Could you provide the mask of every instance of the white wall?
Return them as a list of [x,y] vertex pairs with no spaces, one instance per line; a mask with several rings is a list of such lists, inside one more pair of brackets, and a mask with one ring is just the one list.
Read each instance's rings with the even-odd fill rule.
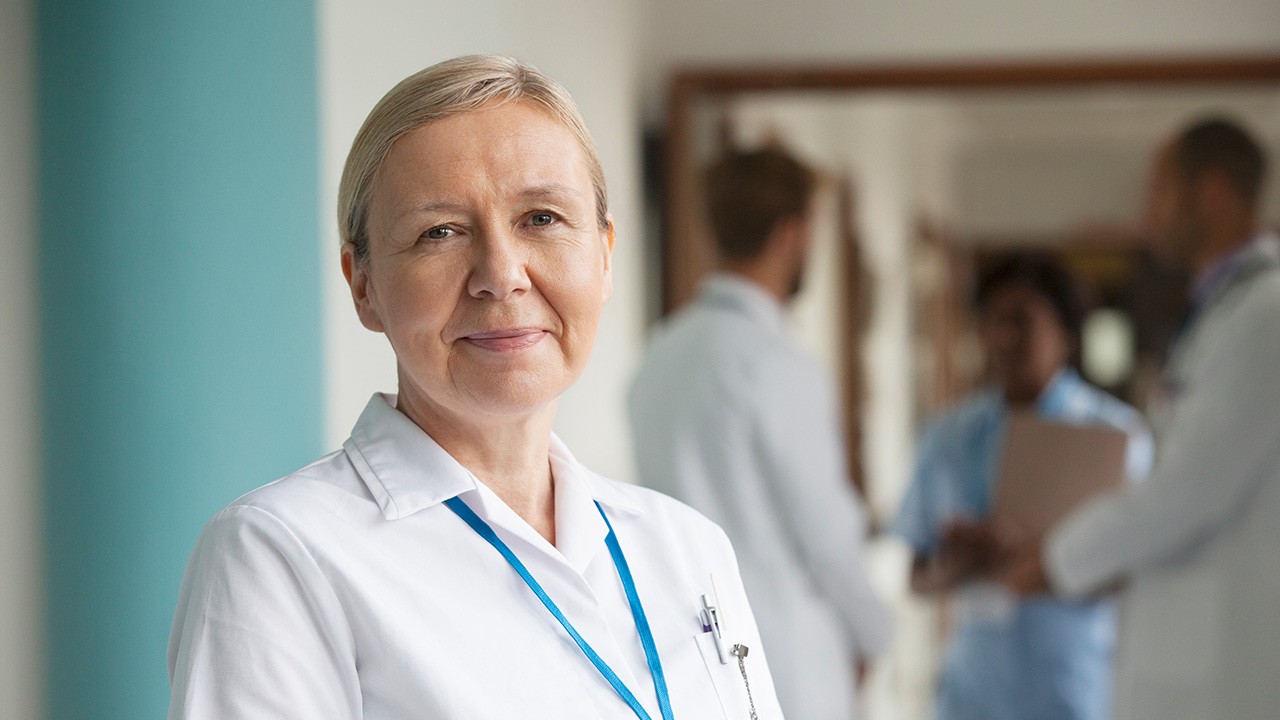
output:
[[321,0],[321,120],[324,229],[322,252],[326,269],[327,441],[334,448],[345,438],[371,391],[395,389],[393,358],[383,338],[363,330],[356,319],[338,267],[334,207],[341,166],[360,123],[381,95],[403,77],[434,62],[463,53],[496,52],[518,56],[565,84],[578,102],[598,145],[609,182],[611,205],[619,231],[614,260],[614,295],[606,309],[593,357],[585,374],[562,400],[556,428],[582,461],[603,474],[628,481],[632,475],[623,404],[625,384],[635,363],[643,337],[643,277],[639,201],[639,132],[634,51],[637,34],[630,0],[587,3],[559,0],[532,3],[515,0],[422,3],[415,0]]
[[1030,57],[1077,57],[1280,51],[1280,3],[1269,0],[1080,0],[1071,3],[1049,0],[857,0],[651,0],[647,5],[642,72],[646,113],[657,113],[668,73],[675,66],[710,63],[724,66],[736,62],[838,63]]
[[33,9],[30,0],[7,0],[0,4],[0,115],[0,267],[4,267],[0,288],[0,455],[4,464],[0,472],[0,717],[18,720],[35,720],[40,714],[42,674],[40,592],[40,508],[37,477],[37,419],[35,223]]

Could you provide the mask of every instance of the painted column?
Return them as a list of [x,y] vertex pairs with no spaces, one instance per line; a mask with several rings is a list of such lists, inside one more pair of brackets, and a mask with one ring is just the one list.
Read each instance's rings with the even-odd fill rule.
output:
[[238,495],[302,464],[321,452],[322,406],[315,8],[305,0],[43,0],[36,12],[41,396],[45,509],[47,706],[52,719],[163,717],[169,696],[165,657],[169,627],[184,564],[204,521]]

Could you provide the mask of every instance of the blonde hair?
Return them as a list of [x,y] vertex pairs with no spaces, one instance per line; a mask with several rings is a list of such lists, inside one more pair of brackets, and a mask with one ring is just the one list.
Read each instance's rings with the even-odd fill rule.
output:
[[399,83],[375,105],[356,136],[343,168],[338,195],[338,221],[341,241],[354,244],[356,259],[365,260],[368,255],[367,219],[374,180],[394,143],[406,133],[436,121],[492,105],[523,100],[539,106],[570,130],[584,152],[593,185],[597,217],[602,228],[607,226],[607,193],[603,169],[592,139],[578,108],[564,87],[534,68],[510,57],[497,55],[468,55],[446,60],[413,74]]

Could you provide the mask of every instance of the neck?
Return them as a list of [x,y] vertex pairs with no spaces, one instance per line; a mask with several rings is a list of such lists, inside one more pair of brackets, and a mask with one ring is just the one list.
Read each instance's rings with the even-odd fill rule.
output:
[[1003,399],[1007,406],[1014,409],[1027,409],[1035,406],[1047,390],[1060,370],[1056,370],[1047,377],[1040,379],[1033,385],[1025,385],[1019,386],[1012,384],[1003,385],[1001,389]]
[[1039,398],[1039,394],[1020,392],[1005,390],[1003,394],[1005,405],[1016,410],[1028,409],[1034,406]]
[[791,283],[784,278],[784,273],[779,272],[779,264],[757,260],[750,261],[727,261],[721,264],[721,271],[743,278],[752,282],[763,289],[780,302],[785,304],[790,298],[791,292]]
[[438,444],[549,542],[555,544],[554,486],[550,468],[549,444],[555,410],[554,402],[529,416],[511,417],[488,417],[454,412],[413,391],[402,374],[396,407],[419,426]]

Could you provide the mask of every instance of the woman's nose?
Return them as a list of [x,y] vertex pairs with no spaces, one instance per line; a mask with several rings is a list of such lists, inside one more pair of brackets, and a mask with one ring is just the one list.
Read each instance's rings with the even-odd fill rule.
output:
[[526,254],[522,252],[517,238],[508,230],[484,232],[475,245],[473,264],[468,282],[468,291],[474,298],[503,300],[512,295],[523,293],[531,287],[526,265]]

